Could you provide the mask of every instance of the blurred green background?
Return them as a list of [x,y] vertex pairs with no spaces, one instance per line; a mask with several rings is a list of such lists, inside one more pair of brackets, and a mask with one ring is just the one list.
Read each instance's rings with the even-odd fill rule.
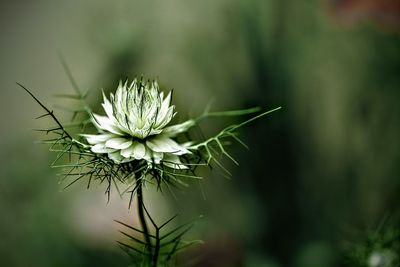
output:
[[[251,150],[235,145],[230,150],[241,166],[228,165],[233,175],[231,180],[225,179],[220,172],[204,172],[205,179],[201,186],[193,184],[182,192],[176,192],[177,198],[147,192],[152,211],[160,221],[179,211],[181,222],[204,215],[187,238],[204,239],[205,245],[194,248],[181,257],[191,259],[203,255],[197,266],[292,267],[346,266],[346,252],[343,248],[343,242],[355,242],[352,233],[374,228],[386,218],[399,215],[400,177],[400,67],[399,2],[391,0],[379,1],[363,0],[291,0],[115,1],[96,0],[82,1],[19,0],[15,1],[0,1],[0,114],[1,165],[0,172],[0,265],[13,267],[40,266],[126,266],[129,260],[114,242],[120,237],[113,219],[136,223],[136,213],[127,209],[127,203],[114,195],[107,205],[103,186],[85,191],[85,182],[79,183],[64,191],[54,171],[48,167],[53,158],[45,146],[34,144],[41,136],[31,130],[44,124],[33,119],[41,114],[40,107],[15,85],[16,80],[27,86],[51,107],[63,102],[52,97],[56,94],[70,92],[72,88],[61,66],[58,54],[63,54],[81,88],[93,90],[90,96],[93,105],[99,107],[100,89],[114,91],[120,78],[139,76],[157,77],[165,91],[173,88],[179,118],[198,115],[212,98],[215,110],[233,109],[260,106],[266,109],[282,106],[282,110],[243,129],[240,134]],[[213,120],[204,125],[205,133],[212,133],[237,120]],[[68,114],[60,113],[61,119],[68,120]],[[366,258],[359,266],[369,266]]]

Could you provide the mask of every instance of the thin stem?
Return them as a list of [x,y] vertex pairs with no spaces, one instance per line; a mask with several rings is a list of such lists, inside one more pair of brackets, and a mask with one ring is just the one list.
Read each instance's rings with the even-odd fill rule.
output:
[[[152,267],[158,267],[158,260],[160,252],[160,235],[159,231],[160,229],[155,223],[151,217],[144,204],[143,197],[143,193],[142,182],[140,179],[136,179],[137,187],[136,189],[138,205],[138,212],[139,218],[143,232],[143,234],[147,248],[149,256],[149,261]],[[155,239],[154,254],[152,250],[151,235],[149,229],[146,222],[146,215],[150,220],[156,231],[155,235]]]
[[157,267],[158,265],[158,259],[160,251],[160,229],[154,221],[146,208],[144,204],[143,207],[143,208],[147,216],[150,220],[152,224],[155,229],[155,238],[154,253],[152,257],[151,267]]
[[[17,82],[18,87],[19,86],[27,92],[47,113],[45,114],[50,116],[58,126],[61,131],[71,140],[73,140],[72,136],[68,133],[60,122],[54,114],[53,111],[49,110],[37,97],[24,86],[21,84]],[[51,129],[47,131],[50,132],[55,130],[58,130],[56,129]]]
[[143,234],[147,248],[149,256],[150,261],[151,260],[152,250],[152,245],[151,243],[149,230],[147,225],[145,216],[143,196],[142,183],[141,181],[137,180],[138,185],[136,191],[137,195],[137,199],[138,211],[139,219],[143,232]]
[[159,234],[159,230],[157,227],[156,232],[156,240],[155,249],[153,257],[153,267],[157,267],[158,263],[158,258],[160,250],[160,243]]

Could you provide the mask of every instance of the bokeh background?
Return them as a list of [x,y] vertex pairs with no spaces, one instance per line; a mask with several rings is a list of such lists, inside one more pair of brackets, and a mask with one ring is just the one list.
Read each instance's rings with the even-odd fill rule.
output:
[[[14,83],[22,82],[52,108],[64,103],[53,95],[73,91],[60,63],[59,54],[63,54],[82,90],[91,89],[90,102],[99,109],[100,88],[113,92],[119,79],[139,75],[157,77],[165,91],[174,88],[175,103],[181,119],[199,114],[212,98],[214,111],[259,106],[266,109],[282,106],[281,110],[244,128],[240,134],[251,150],[235,145],[229,150],[240,163],[240,167],[225,161],[233,175],[229,181],[219,172],[203,171],[204,181],[176,193],[176,198],[149,190],[147,194],[150,208],[157,219],[162,220],[178,211],[181,223],[203,215],[187,238],[203,239],[206,245],[195,247],[181,256],[185,259],[199,259],[196,266],[292,267],[372,266],[367,254],[378,247],[371,243],[357,263],[347,260],[355,253],[350,247],[363,247],[363,236],[374,230],[399,229],[399,225],[389,219],[399,215],[400,177],[400,3],[396,0],[288,0],[118,1],[95,0],[83,1],[24,0],[4,1],[0,2],[0,138],[1,142],[0,195],[0,265],[13,267],[40,266],[126,266],[129,260],[115,242],[119,237],[114,219],[135,223],[136,217],[134,210],[127,211],[127,202],[114,195],[108,205],[102,185],[86,191],[84,181],[64,190],[54,170],[48,167],[53,158],[45,146],[34,144],[41,136],[30,129],[44,125],[33,118],[42,114],[40,107]],[[202,126],[207,135],[237,120],[210,120]],[[69,115],[59,110],[59,117],[68,122]]]

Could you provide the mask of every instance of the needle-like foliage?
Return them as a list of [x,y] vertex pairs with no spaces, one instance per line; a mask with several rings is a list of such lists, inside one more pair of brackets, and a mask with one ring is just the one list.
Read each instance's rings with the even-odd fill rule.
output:
[[[66,181],[66,188],[85,177],[88,189],[93,182],[106,183],[106,192],[108,199],[113,185],[121,194],[127,192],[133,194],[137,186],[137,182],[155,184],[160,190],[164,187],[186,186],[189,179],[203,179],[195,173],[198,166],[210,166],[214,164],[222,169],[228,175],[232,175],[220,161],[221,156],[225,156],[237,164],[239,163],[227,152],[226,147],[233,140],[246,147],[245,143],[239,139],[237,130],[252,121],[280,109],[279,107],[260,114],[239,124],[228,126],[215,135],[188,147],[192,153],[183,156],[180,164],[186,168],[170,168],[167,164],[175,164],[166,160],[158,164],[141,161],[134,161],[118,164],[103,154],[94,153],[91,148],[80,135],[92,124],[90,109],[85,100],[87,94],[83,95],[79,93],[61,96],[79,101],[84,106],[72,111],[72,123],[63,125],[53,111],[48,108],[26,87],[18,83],[46,112],[38,118],[50,117],[55,125],[48,128],[37,130],[45,133],[48,138],[43,140],[42,143],[48,144],[51,151],[57,154],[50,167],[63,169],[60,173],[61,181]],[[206,111],[198,117],[188,121],[191,127],[198,127],[200,122],[207,118],[215,117],[240,116],[254,113],[260,110],[258,107],[249,109],[220,112],[212,112]],[[67,128],[74,127],[80,130],[73,135]],[[74,121],[82,112],[84,119],[78,122]],[[188,142],[193,142],[193,140],[187,140],[191,137],[182,133],[182,137]]]
[[[200,240],[185,241],[181,238],[193,227],[193,222],[189,222],[169,230],[166,229],[169,224],[177,217],[176,215],[171,218],[159,226],[158,226],[145,208],[146,217],[151,223],[153,229],[152,233],[148,234],[149,238],[149,242],[145,242],[139,238],[144,232],[140,229],[134,227],[120,221],[115,221],[118,223],[125,229],[120,231],[120,233],[127,238],[126,242],[118,241],[118,243],[132,258],[133,266],[137,267],[156,266],[175,266],[176,258],[177,253],[190,246],[204,243]],[[157,263],[159,265],[153,265]]]
[[[50,167],[60,169],[61,180],[66,188],[85,178],[88,189],[94,182],[107,185],[105,191],[109,202],[111,191],[115,189],[121,195],[130,194],[130,207],[135,195],[142,229],[138,229],[122,222],[118,222],[127,229],[121,232],[130,242],[118,242],[132,257],[139,260],[137,266],[169,266],[177,252],[198,241],[184,242],[181,237],[191,228],[191,223],[180,226],[166,233],[165,228],[172,219],[158,227],[143,203],[143,187],[152,183],[159,190],[166,188],[187,186],[189,181],[202,179],[196,172],[199,166],[218,166],[227,175],[231,175],[221,161],[221,157],[225,156],[237,165],[238,163],[227,151],[226,146],[235,141],[247,147],[238,137],[238,129],[281,108],[280,107],[261,113],[259,108],[218,112],[210,112],[208,108],[198,117],[176,125],[165,127],[174,115],[174,106],[170,106],[171,102],[171,92],[164,100],[163,93],[159,91],[157,81],[134,80],[132,84],[121,82],[115,95],[111,94],[111,102],[104,96],[103,106],[108,116],[94,115],[86,101],[87,93],[83,94],[79,88],[66,64],[62,61],[66,72],[74,89],[74,93],[60,96],[77,102],[78,109],[65,108],[72,113],[71,122],[63,124],[51,109],[43,103],[26,87],[18,83],[40,106],[45,113],[37,118],[51,118],[52,127],[38,130],[45,134],[46,138],[42,142],[49,145],[51,151],[57,154]],[[243,122],[225,128],[213,136],[199,140],[192,139],[191,130],[208,118],[219,117],[243,116],[256,113],[260,113]],[[94,134],[87,134],[90,129],[99,131]],[[147,221],[151,222],[152,231],[147,225]],[[139,238],[136,234],[142,234],[144,239]]]

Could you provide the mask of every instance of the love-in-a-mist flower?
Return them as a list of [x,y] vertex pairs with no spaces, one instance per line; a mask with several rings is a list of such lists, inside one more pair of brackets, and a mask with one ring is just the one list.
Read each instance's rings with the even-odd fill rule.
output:
[[116,163],[124,163],[136,160],[144,160],[151,164],[163,164],[166,166],[177,169],[187,168],[181,161],[179,157],[183,155],[191,153],[189,150],[189,143],[180,144],[173,139],[180,133],[184,132],[195,123],[191,120],[187,121],[183,123],[167,127],[171,120],[175,115],[175,107],[171,105],[172,95],[170,91],[165,98],[164,93],[160,91],[157,81],[146,81],[135,79],[129,84],[120,82],[115,94],[110,93],[110,100],[103,94],[104,101],[102,105],[107,116],[92,114],[92,120],[99,132],[98,134],[87,134],[83,135],[91,146],[91,152],[105,154]]
[[[214,112],[210,112],[209,107],[198,117],[176,125],[168,126],[175,115],[175,107],[171,105],[172,93],[170,92],[165,96],[160,90],[156,81],[147,81],[135,79],[131,82],[119,83],[117,90],[107,98],[103,92],[103,107],[106,115],[94,114],[86,103],[86,96],[75,86],[75,94],[65,96],[77,100],[82,105],[74,111],[74,115],[79,114],[86,115],[82,121],[72,123],[79,126],[81,137],[77,138],[60,121],[51,110],[44,105],[35,95],[22,85],[18,84],[46,111],[40,118],[50,117],[55,126],[41,131],[51,134],[50,139],[44,140],[57,155],[51,166],[62,169],[63,179],[73,178],[66,188],[83,178],[88,177],[87,188],[95,181],[107,184],[106,193],[109,200],[111,191],[114,186],[118,192],[129,192],[131,196],[129,204],[135,197],[137,201],[138,219],[141,225],[140,230],[118,221],[122,226],[135,231],[134,236],[128,232],[120,231],[124,236],[129,238],[130,243],[118,242],[132,258],[132,263],[137,263],[143,266],[170,266],[175,260],[175,254],[189,245],[199,243],[195,241],[189,242],[182,241],[182,235],[191,228],[191,224],[186,224],[164,234],[164,227],[173,220],[175,216],[160,226],[153,220],[144,203],[143,188],[148,183],[156,184],[159,191],[166,187],[185,185],[185,179],[203,179],[195,173],[198,166],[218,166],[229,176],[229,172],[219,161],[220,156],[225,156],[237,163],[225,148],[229,139],[245,145],[238,137],[237,130],[253,121],[279,109],[280,107],[264,112],[242,122],[224,128],[213,136],[193,142],[189,134],[182,136],[177,135],[187,132],[192,126],[197,125],[204,119],[212,117],[220,117],[241,116],[258,112],[259,108]],[[373,254],[369,260],[370,266],[382,263],[382,254]],[[90,120],[97,130],[96,134],[88,134],[83,130]],[[157,234],[152,235],[146,221],[150,221]],[[137,232],[143,233],[143,240],[137,239]],[[72,78],[69,69],[65,66],[67,74]],[[190,142],[181,143],[181,138]],[[68,159],[68,164],[61,162]]]

